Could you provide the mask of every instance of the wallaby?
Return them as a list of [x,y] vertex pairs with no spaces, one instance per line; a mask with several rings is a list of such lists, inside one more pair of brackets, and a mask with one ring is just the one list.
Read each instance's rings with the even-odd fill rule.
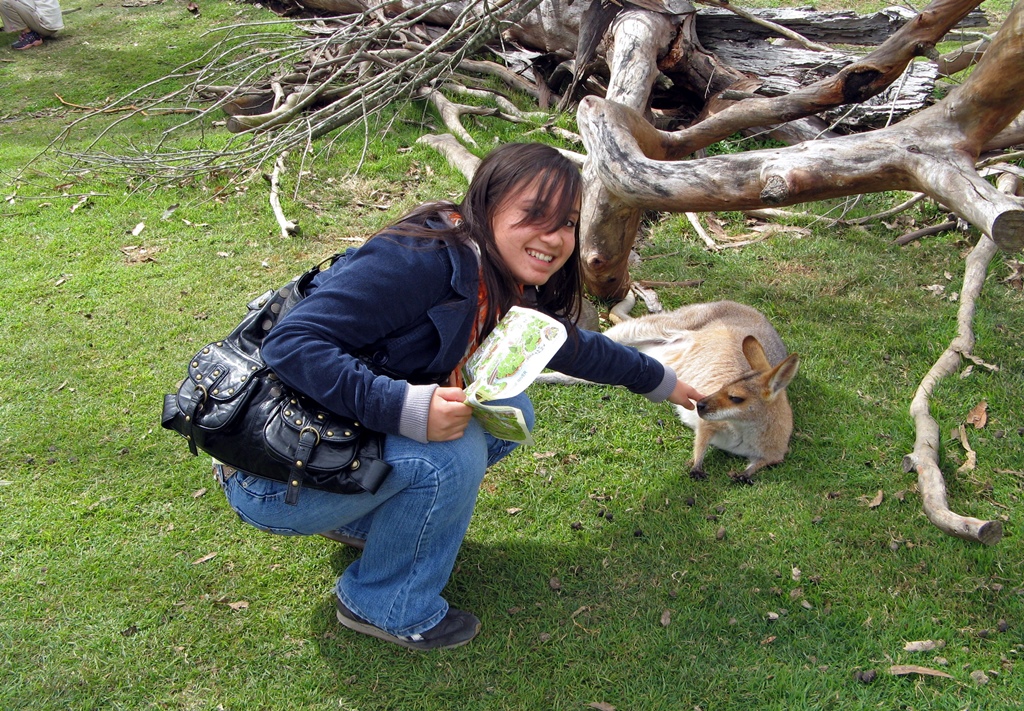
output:
[[[785,391],[798,369],[798,354],[789,355],[780,337],[762,313],[751,307],[730,300],[684,306],[676,310],[628,319],[607,330],[604,335],[620,343],[634,347],[672,368],[679,378],[706,395],[691,411],[676,405],[679,418],[696,432],[690,477],[704,480],[703,460],[709,445],[747,459],[749,463],[742,473],[731,475],[735,480],[750,484],[754,474],[763,467],[781,462],[786,454],[793,426],[792,411]],[[541,375],[540,382],[584,382],[557,374]]]

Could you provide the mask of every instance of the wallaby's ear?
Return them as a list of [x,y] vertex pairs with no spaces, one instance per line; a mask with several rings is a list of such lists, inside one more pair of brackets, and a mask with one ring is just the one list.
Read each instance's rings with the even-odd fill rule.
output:
[[795,353],[790,355],[777,365],[767,376],[767,385],[772,397],[775,396],[786,388],[798,371],[799,361],[799,355]]
[[753,370],[762,373],[770,370],[771,366],[759,341],[753,335],[747,335],[742,342],[742,350],[746,359]]

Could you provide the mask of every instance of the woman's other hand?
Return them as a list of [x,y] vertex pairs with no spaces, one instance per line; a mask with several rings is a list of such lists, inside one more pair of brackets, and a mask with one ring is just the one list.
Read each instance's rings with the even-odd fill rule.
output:
[[472,416],[472,410],[465,402],[465,393],[461,388],[453,387],[438,387],[434,392],[430,404],[427,425],[427,441],[449,441],[461,438]]

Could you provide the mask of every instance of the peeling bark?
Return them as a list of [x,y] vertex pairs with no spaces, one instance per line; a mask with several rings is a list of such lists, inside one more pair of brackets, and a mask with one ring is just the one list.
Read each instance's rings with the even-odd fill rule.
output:
[[[581,211],[581,253],[585,280],[592,292],[606,298],[621,299],[628,293],[630,286],[628,271],[629,249],[623,249],[623,235],[636,236],[645,207],[618,199],[599,179],[600,169],[593,154],[589,154],[583,168],[584,193]],[[607,93],[607,99],[641,112],[647,108],[651,89],[658,74],[656,60],[659,49],[667,46],[673,29],[671,20],[668,16],[644,10],[628,10],[619,15],[612,28],[613,47],[609,61],[611,72]]]

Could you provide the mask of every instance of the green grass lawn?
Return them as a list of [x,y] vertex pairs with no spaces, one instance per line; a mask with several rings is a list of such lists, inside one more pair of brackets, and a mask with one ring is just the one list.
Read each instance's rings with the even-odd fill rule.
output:
[[[158,425],[162,395],[175,387],[192,352],[237,324],[246,302],[428,198],[457,196],[466,184],[438,155],[414,142],[436,122],[421,106],[396,111],[392,134],[369,144],[361,173],[349,174],[363,154],[362,129],[342,138],[300,173],[295,162],[285,176],[283,210],[303,226],[302,237],[281,238],[262,179],[232,186],[223,175],[181,186],[149,187],[113,174],[67,167],[47,146],[83,112],[169,72],[214,42],[207,30],[274,16],[254,5],[204,0],[196,17],[178,0],[135,7],[89,2],[67,17],[63,38],[25,52],[0,48],[0,285],[5,298],[0,351],[0,709],[620,709],[1011,709],[1024,699],[1024,548],[1016,524],[1024,514],[1024,297],[1010,280],[1011,256],[996,257],[978,309],[976,355],[999,368],[944,380],[932,406],[943,432],[944,471],[954,511],[1004,523],[1004,539],[990,548],[945,536],[923,516],[914,476],[900,467],[915,438],[907,407],[921,378],[954,336],[963,259],[977,235],[945,234],[900,249],[890,243],[906,226],[845,229],[814,223],[740,250],[708,253],[680,215],[651,222],[633,278],[667,281],[701,279],[700,287],[658,289],[666,307],[728,297],[762,308],[802,362],[790,390],[796,421],[790,456],[748,488],[728,480],[742,462],[713,450],[705,461],[710,479],[693,483],[686,474],[693,438],[669,408],[612,388],[533,386],[538,440],[490,471],[447,598],[483,619],[482,634],[465,648],[421,655],[351,633],[336,624],[331,595],[335,579],[357,553],[322,538],[274,538],[246,527],[231,513],[210,475],[210,464]],[[99,146],[113,152],[151,139],[178,119],[151,115],[121,124]],[[988,424],[968,432],[978,467],[958,473],[965,451],[949,434],[982,399],[988,403]],[[486,119],[469,126],[480,143],[515,140],[518,129]],[[65,147],[79,151],[104,123],[83,123]],[[949,676],[890,675],[892,665],[919,665]],[[905,651],[908,641],[937,642],[931,651]],[[882,205],[881,195],[861,207],[867,214]]]

